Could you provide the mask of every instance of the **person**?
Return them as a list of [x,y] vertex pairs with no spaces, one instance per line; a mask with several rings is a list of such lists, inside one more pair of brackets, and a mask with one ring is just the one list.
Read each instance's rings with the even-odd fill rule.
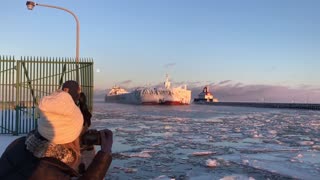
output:
[[[62,90],[70,94],[76,105],[79,106],[81,112],[83,116],[83,128],[81,134],[81,136],[86,133],[91,125],[91,119],[92,115],[89,110],[87,104],[87,100],[86,96],[82,91],[81,93],[81,89],[79,85],[76,81],[72,80],[68,80],[64,82],[62,86]],[[79,165],[79,172],[81,173],[85,172],[89,165],[92,161],[96,153],[96,151],[93,145],[91,145],[80,143],[81,161]]]
[[59,90],[47,96],[43,97],[39,102],[40,117],[37,122],[37,126],[36,130],[30,132],[27,136],[21,137],[10,143],[0,158],[0,180],[12,179],[16,180],[23,179],[71,179],[75,178],[84,179],[103,179],[112,161],[111,151],[113,142],[113,132],[107,129],[100,131],[101,141],[101,150],[95,156],[85,172],[81,175],[78,171],[78,167],[80,163],[81,156],[80,149],[80,135],[83,128],[83,117],[81,112],[74,102],[74,97],[65,91]]

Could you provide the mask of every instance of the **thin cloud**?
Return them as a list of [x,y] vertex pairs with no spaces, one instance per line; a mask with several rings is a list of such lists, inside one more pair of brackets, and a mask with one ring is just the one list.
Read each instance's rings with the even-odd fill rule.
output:
[[167,63],[169,64],[165,64],[164,67],[167,68],[172,67],[176,65],[176,63]]
[[121,85],[127,85],[132,83],[132,80],[126,80],[119,83]]
[[226,80],[222,81],[218,83],[219,85],[226,84],[232,81],[230,80]]

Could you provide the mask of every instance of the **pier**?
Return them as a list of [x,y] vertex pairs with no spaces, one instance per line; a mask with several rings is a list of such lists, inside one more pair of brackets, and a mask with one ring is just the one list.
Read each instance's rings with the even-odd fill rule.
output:
[[248,107],[267,108],[275,108],[294,109],[299,109],[316,110],[320,110],[320,104],[301,103],[268,103],[250,102],[196,102],[195,104],[213,105],[218,106],[233,106]]

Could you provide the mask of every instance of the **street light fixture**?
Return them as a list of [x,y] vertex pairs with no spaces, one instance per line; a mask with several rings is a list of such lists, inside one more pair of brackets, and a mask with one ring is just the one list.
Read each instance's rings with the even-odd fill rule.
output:
[[41,6],[51,8],[59,9],[67,12],[71,14],[74,18],[76,22],[76,80],[79,84],[79,55],[80,37],[80,26],[79,21],[76,15],[71,11],[67,9],[61,7],[49,5],[43,4],[39,4],[32,1],[28,1],[27,0],[26,5],[29,10],[34,10],[32,9],[36,6]]
[[31,1],[27,1],[26,5],[27,5],[28,10],[33,10],[33,9],[36,4],[35,3]]

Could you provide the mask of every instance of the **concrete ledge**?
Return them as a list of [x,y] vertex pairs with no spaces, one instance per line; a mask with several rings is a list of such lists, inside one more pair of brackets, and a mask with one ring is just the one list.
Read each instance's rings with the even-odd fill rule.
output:
[[316,104],[298,103],[267,103],[249,102],[194,102],[194,104],[214,105],[219,106],[237,106],[248,107],[267,108],[278,108],[295,109],[301,109],[316,110],[320,110],[320,104]]

